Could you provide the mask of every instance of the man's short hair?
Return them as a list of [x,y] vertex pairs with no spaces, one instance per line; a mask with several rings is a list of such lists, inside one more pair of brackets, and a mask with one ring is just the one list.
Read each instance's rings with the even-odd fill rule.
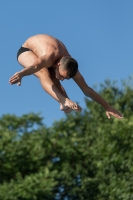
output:
[[61,66],[61,68],[67,71],[67,75],[71,78],[73,78],[76,74],[78,70],[78,65],[77,61],[73,58],[68,56],[64,57],[63,56],[60,60]]

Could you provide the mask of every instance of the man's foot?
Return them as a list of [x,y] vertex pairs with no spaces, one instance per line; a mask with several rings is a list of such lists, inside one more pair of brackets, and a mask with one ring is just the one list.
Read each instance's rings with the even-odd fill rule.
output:
[[69,106],[63,106],[60,102],[60,110],[64,111],[65,113],[69,113],[73,111],[73,109],[68,107]]
[[60,109],[64,111],[67,111],[68,109],[69,108],[76,111],[81,112],[82,108],[76,103],[67,98],[66,99],[64,103],[61,103]]

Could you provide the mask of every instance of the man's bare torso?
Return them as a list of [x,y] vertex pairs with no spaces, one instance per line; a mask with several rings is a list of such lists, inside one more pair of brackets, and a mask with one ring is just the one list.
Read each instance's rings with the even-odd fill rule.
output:
[[70,55],[68,51],[63,43],[57,39],[51,36],[43,34],[38,34],[40,35],[31,36],[33,37],[28,38],[24,44],[21,46],[28,48],[34,52],[38,57],[41,57],[47,54],[49,54],[50,51],[52,53],[54,57],[54,61],[55,61],[63,56],[70,56]]

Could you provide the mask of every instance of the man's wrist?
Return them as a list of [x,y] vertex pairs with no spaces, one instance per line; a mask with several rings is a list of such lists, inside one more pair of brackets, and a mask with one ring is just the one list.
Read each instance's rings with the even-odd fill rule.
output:
[[24,69],[20,71],[20,73],[21,77],[26,76],[25,69]]
[[106,102],[106,103],[103,107],[106,109],[104,110],[108,110],[110,106],[110,104]]
[[25,76],[30,75],[34,73],[35,73],[35,71],[33,67],[27,67],[29,68],[24,68],[24,69],[20,71],[22,76]]

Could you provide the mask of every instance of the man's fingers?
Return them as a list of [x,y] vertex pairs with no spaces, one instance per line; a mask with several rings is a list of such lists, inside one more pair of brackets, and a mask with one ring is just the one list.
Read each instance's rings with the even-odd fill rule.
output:
[[21,84],[21,78],[18,74],[14,74],[9,80],[9,83],[12,84],[16,84],[16,82],[19,87]]
[[70,108],[69,108],[63,112],[67,113],[65,114],[72,112],[74,110]]
[[18,76],[14,74],[10,79],[14,79],[14,78],[18,77]]
[[120,113],[108,112],[107,110],[106,114],[108,118],[109,119],[110,119],[110,115],[111,115],[119,119],[122,119],[123,117]]
[[106,114],[108,118],[109,119],[110,119],[110,115],[109,112],[106,112]]
[[114,116],[117,118],[122,119],[124,117],[121,115],[115,114]]
[[18,81],[17,86],[21,86],[21,82],[19,82]]
[[113,116],[117,118],[123,118],[123,116],[119,113],[120,114],[114,113],[116,114],[112,113]]
[[10,81],[15,81],[19,79],[19,77],[18,76],[14,76],[10,78]]
[[10,84],[13,84],[18,83],[18,85],[20,85],[21,79],[20,73],[18,72],[16,72],[9,80]]
[[10,81],[12,80],[9,81],[11,85],[12,84],[18,83],[18,80],[16,80]]

